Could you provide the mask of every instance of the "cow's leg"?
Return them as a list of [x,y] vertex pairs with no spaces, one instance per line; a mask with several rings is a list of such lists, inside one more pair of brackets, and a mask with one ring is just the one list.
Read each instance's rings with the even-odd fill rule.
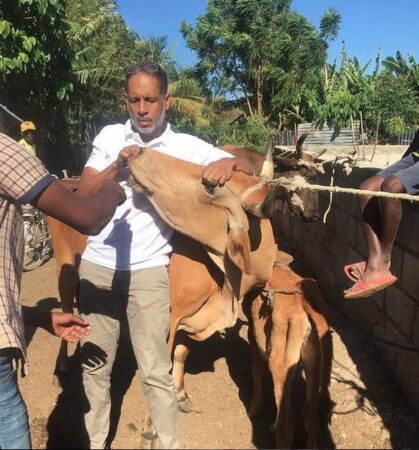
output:
[[300,357],[301,353],[301,348],[310,330],[310,325],[306,315],[293,315],[288,324],[282,320],[279,319],[276,311],[273,320],[273,328],[271,340],[271,352],[269,358],[269,366],[273,377],[275,397],[277,409],[276,427],[276,443],[278,448],[291,448],[295,433],[295,424],[293,410],[291,403],[291,398],[292,384]]
[[[61,307],[63,312],[72,313],[73,311],[74,300],[77,293],[79,281],[78,269],[73,265],[69,264],[65,264],[59,269],[58,276],[58,289],[61,302]],[[65,340],[61,340],[60,348],[57,357],[55,369],[56,374],[66,373],[69,369],[68,352],[68,345]]]
[[190,350],[189,348],[190,340],[184,331],[179,331],[176,335],[174,346],[173,359],[173,377],[175,385],[178,403],[178,408],[180,412],[188,413],[193,411],[192,404],[185,390],[184,376],[185,372],[185,362]]
[[[181,331],[176,334],[176,338],[174,341],[174,352],[173,373],[173,377],[177,394],[178,406],[179,411],[188,413],[193,411],[191,403],[184,387],[184,365],[189,352],[189,348],[187,344],[188,339],[185,332]],[[141,448],[146,449],[152,448],[158,437],[157,433],[149,413],[147,413],[144,426],[141,435],[141,443],[140,441]]]
[[[188,413],[193,411],[191,402],[185,390],[184,383],[184,365],[189,352],[189,348],[186,344],[188,338],[184,332],[181,331],[176,334],[176,338],[174,341],[175,351],[174,349],[173,377],[177,394],[178,406],[179,411]],[[147,413],[144,426],[141,435],[141,448],[145,449],[152,448],[154,443],[157,439],[157,434],[149,413]]]
[[249,323],[248,338],[251,349],[251,364],[253,385],[251,401],[248,412],[249,417],[255,417],[259,412],[263,402],[263,379],[266,372],[267,366],[266,358],[262,354],[258,346],[254,335],[253,328]]
[[306,381],[306,398],[304,408],[304,423],[307,434],[307,439],[306,448],[317,448],[317,437],[319,429],[319,401],[320,379],[320,369],[321,361],[320,342],[316,330],[313,328],[307,341],[302,348],[301,355]]
[[319,398],[321,415],[322,425],[327,425],[330,421],[331,414],[333,406],[333,402],[330,396],[329,388],[331,377],[333,353],[333,343],[329,325],[322,315],[320,320],[316,319],[316,326],[318,331],[318,335],[320,343],[321,360],[320,375],[320,394]]
[[321,310],[321,306],[324,301],[317,284],[314,280],[304,279],[305,288],[311,295],[305,295],[303,305],[311,320],[314,322],[320,344],[321,361],[320,372],[320,384],[319,405],[321,426],[327,426],[330,422],[331,413],[334,404],[330,397],[329,387],[331,377],[333,353],[333,343],[329,324]]
[[151,449],[158,438],[158,436],[150,415],[148,411],[147,414],[143,428],[141,433],[140,448],[145,449]]

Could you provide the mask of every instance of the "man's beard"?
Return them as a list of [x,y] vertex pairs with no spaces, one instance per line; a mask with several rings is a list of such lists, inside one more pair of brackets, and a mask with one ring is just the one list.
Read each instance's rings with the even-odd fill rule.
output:
[[154,133],[157,129],[161,128],[165,120],[166,114],[166,112],[164,108],[160,117],[157,122],[152,122],[150,126],[146,127],[140,127],[135,119],[132,115],[131,110],[129,110],[129,111],[131,122],[133,129],[140,133],[142,135],[150,135]]

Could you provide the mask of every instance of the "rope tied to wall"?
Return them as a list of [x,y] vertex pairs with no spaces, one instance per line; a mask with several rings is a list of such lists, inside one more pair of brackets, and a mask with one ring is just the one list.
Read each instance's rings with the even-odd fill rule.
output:
[[319,191],[324,191],[336,193],[342,193],[360,196],[365,195],[373,197],[397,199],[413,202],[419,202],[419,195],[412,195],[404,193],[399,194],[380,191],[374,191],[352,188],[347,188],[336,186],[327,186],[308,183],[303,177],[298,175],[290,179],[283,177],[278,178],[268,182],[269,185],[273,185],[279,183],[286,189],[291,192],[296,193],[305,189]]

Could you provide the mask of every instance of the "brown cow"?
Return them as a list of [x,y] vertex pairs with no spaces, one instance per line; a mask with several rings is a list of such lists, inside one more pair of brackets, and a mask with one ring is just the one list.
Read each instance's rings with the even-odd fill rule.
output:
[[[174,250],[169,269],[172,290],[171,297],[172,311],[169,344],[172,348],[176,331],[181,330],[194,339],[202,341],[218,330],[234,325],[237,318],[238,302],[244,294],[258,285],[263,286],[270,277],[275,250],[271,225],[267,219],[258,218],[253,214],[260,214],[262,202],[266,196],[268,188],[253,177],[238,173],[222,188],[207,188],[201,184],[201,167],[177,160],[174,166],[173,159],[147,148],[132,164],[131,168],[146,194],[152,196],[151,200],[162,217],[176,229],[190,236],[206,246],[205,252],[201,244],[179,235],[174,241]],[[70,236],[76,232],[62,224],[59,231],[52,223],[51,234],[60,236],[59,247],[55,246],[58,264],[77,265],[77,257],[84,249],[84,239],[75,239]],[[175,344],[173,373],[180,403],[187,401],[183,383],[183,369],[188,350],[187,343],[181,339]],[[178,174],[156,187],[155,182],[161,179],[160,173]],[[73,248],[73,253],[68,253],[65,261],[57,255],[63,251],[64,245],[66,250]],[[160,169],[167,164],[171,166],[165,170]],[[243,212],[242,205],[248,210],[249,214]],[[59,283],[65,274],[62,269]]]
[[306,397],[304,409],[304,423],[307,434],[307,448],[318,448],[318,433],[329,421],[332,402],[329,395],[332,357],[332,344],[329,326],[321,310],[322,298],[321,293],[315,280],[300,277],[288,267],[293,258],[283,252],[278,252],[271,278],[259,296],[249,293],[244,302],[244,310],[249,320],[249,339],[252,355],[253,393],[248,415],[252,417],[259,413],[262,403],[263,381],[267,361],[273,380],[277,413],[275,427],[277,448],[292,448],[295,432],[294,416],[298,405],[291,401],[292,386],[299,362],[302,363],[306,381]]
[[[254,168],[255,174],[265,178],[277,178],[281,177],[292,178],[298,175],[304,178],[307,182],[316,184],[318,180],[318,173],[325,173],[321,164],[315,163],[315,159],[319,157],[326,150],[322,150],[313,155],[306,153],[302,147],[309,133],[304,133],[297,141],[295,153],[286,157],[279,155],[277,151],[273,151],[272,145],[272,141],[270,141],[266,155],[264,156],[253,148],[245,147],[237,147],[227,144],[222,149],[238,157],[245,158],[251,163]],[[271,211],[266,211],[266,215],[272,216],[273,211],[279,211],[286,215],[296,215],[309,222],[318,220],[319,216],[319,211],[318,192],[305,189],[301,191],[298,196],[298,201],[294,201],[288,194],[286,190],[281,184],[277,184],[271,192],[271,196],[275,197],[275,201],[270,201]]]

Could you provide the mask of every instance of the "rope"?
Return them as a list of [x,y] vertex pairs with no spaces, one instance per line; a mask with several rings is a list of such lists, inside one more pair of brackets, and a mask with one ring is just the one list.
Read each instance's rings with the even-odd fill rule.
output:
[[367,195],[373,197],[397,199],[413,202],[419,202],[419,195],[411,195],[404,193],[393,193],[378,191],[374,191],[351,188],[347,188],[336,186],[327,186],[307,183],[303,177],[298,176],[291,180],[283,177],[281,177],[267,183],[272,184],[279,183],[288,190],[295,191],[306,189],[318,191],[322,191],[351,194],[360,196],[363,195]]
[[274,295],[277,294],[294,295],[300,293],[302,295],[303,291],[299,289],[289,289],[291,290],[285,289],[265,289],[262,291],[265,295],[264,296],[266,300],[267,304],[268,307],[272,308],[275,301],[275,299]]

